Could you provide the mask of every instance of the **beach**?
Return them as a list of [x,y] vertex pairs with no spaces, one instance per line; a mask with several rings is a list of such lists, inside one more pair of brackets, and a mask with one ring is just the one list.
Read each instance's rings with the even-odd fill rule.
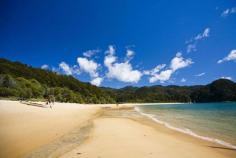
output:
[[169,129],[162,125],[157,123],[146,117],[138,114],[134,109],[135,104],[125,104],[117,106],[113,104],[99,105],[72,104],[70,103],[55,103],[52,109],[47,106],[43,103],[21,103],[17,101],[12,101],[0,100],[0,135],[1,139],[0,148],[0,157],[54,157],[69,158],[73,157],[84,158],[108,158],[133,157],[137,158],[152,157],[159,157],[163,158],[167,157],[196,158],[200,157],[213,158],[217,158],[236,157],[236,151],[218,144],[206,141]]
[[61,137],[75,128],[80,126],[87,121],[95,116],[98,111],[98,108],[74,104],[69,104],[55,103],[52,109],[45,105],[45,103],[38,103],[32,104],[28,103],[21,103],[17,101],[4,101],[0,100],[0,135],[1,139],[0,146],[0,157],[22,157],[26,155],[32,151]]

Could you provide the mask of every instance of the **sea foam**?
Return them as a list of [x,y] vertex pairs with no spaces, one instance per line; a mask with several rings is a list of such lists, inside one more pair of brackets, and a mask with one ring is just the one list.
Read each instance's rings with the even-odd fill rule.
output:
[[155,116],[155,115],[142,112],[139,107],[136,106],[135,109],[138,113],[149,118],[158,123],[163,125],[168,128],[182,133],[187,134],[194,137],[207,141],[219,144],[229,148],[236,149],[236,146],[222,140],[214,138],[203,136],[199,135],[195,133],[191,130],[186,128],[187,129],[183,129],[175,127],[168,123],[157,119]]

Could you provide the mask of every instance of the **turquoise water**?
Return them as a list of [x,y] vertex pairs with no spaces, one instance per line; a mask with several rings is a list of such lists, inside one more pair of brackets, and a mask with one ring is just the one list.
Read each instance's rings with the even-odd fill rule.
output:
[[168,127],[200,138],[218,143],[229,147],[236,148],[236,103],[201,103],[197,104],[163,104],[147,105],[137,106],[136,110],[137,110],[143,114],[150,117],[160,123],[164,124]]

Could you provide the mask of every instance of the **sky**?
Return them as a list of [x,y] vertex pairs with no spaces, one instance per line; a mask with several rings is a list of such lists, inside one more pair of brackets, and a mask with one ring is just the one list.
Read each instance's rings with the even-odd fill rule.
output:
[[0,0],[0,58],[5,58],[14,61],[19,61],[32,66],[53,71],[60,74],[71,75],[84,82],[89,82],[94,85],[118,88],[126,86],[179,85],[191,85],[206,84],[220,78],[225,78],[236,81],[236,0],[197,0],[193,1],[185,0],[176,1],[164,0],[148,0],[144,1],[130,0],[101,0],[97,1],[87,0],[67,0],[63,1],[59,0]]

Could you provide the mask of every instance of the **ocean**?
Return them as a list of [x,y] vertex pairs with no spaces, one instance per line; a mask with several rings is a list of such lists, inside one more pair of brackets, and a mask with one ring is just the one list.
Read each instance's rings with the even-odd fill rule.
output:
[[141,114],[151,118],[158,123],[165,125],[165,126],[174,130],[188,134],[201,139],[217,143],[223,145],[227,147],[236,149],[236,103],[203,103],[181,104],[160,104],[156,104],[144,105],[136,106],[136,110]]

